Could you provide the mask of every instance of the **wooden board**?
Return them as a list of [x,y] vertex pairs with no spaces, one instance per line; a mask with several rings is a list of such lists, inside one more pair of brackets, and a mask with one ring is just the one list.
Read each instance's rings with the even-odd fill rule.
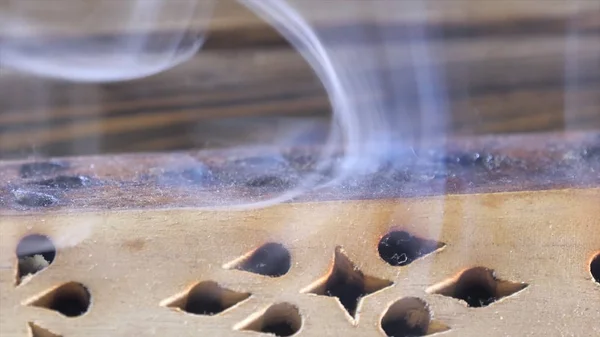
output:
[[[382,336],[381,319],[391,305],[400,299],[417,298],[426,303],[436,324],[431,329],[450,329],[443,336],[594,336],[600,334],[600,284],[594,281],[590,272],[591,259],[600,249],[599,189],[484,194],[407,199],[286,204],[262,210],[240,212],[183,210],[110,211],[16,216],[3,216],[0,222],[0,277],[1,294],[0,327],[2,336],[28,336],[28,323],[61,336],[260,336],[253,332],[239,331],[273,304],[288,303],[300,313],[283,311],[285,318],[274,317],[282,308],[266,315],[273,325],[280,319],[291,324],[300,320],[298,336]],[[496,278],[512,282],[505,297],[485,307],[468,307],[465,301],[434,293],[442,282],[450,282],[464,271],[477,267],[494,269]],[[15,287],[16,246],[20,238],[32,234],[47,235],[57,248],[56,259],[47,269]],[[444,244],[440,249],[405,266],[391,266],[377,254],[380,239],[394,229]],[[239,302],[221,313],[210,316],[192,314],[169,306],[199,283],[209,281],[234,292]],[[291,256],[291,269],[281,277],[272,277],[224,267],[269,242],[281,243]],[[46,301],[41,308],[27,304],[69,281],[80,283],[89,291],[91,304],[84,315],[67,317],[45,307],[53,305]],[[330,274],[337,246],[343,249],[337,254],[335,276],[357,284],[346,288],[334,282],[329,291],[352,303],[353,286],[370,293],[360,300],[355,314],[351,316],[336,298],[326,296],[318,281]],[[477,287],[489,287],[494,293],[508,288],[486,283],[491,276],[480,272],[458,282],[462,290],[450,289],[450,294],[477,293]],[[207,310],[203,302],[221,294],[216,287],[201,287],[197,295],[191,295],[198,311]],[[397,321],[423,311],[418,306],[403,305],[389,318]],[[59,301],[82,297],[74,290],[60,292]],[[362,277],[380,279],[369,284]]]
[[[387,336],[409,329],[418,335],[469,336],[594,336],[600,334],[600,238],[598,208],[600,201],[600,162],[597,133],[453,139],[446,144],[415,149],[415,153],[442,153],[409,167],[391,165],[403,177],[398,183],[377,172],[365,184],[346,184],[303,195],[292,202],[259,209],[235,210],[216,208],[226,198],[268,195],[281,187],[274,178],[261,185],[244,183],[256,180],[254,163],[262,163],[259,171],[288,178],[291,171],[279,171],[274,149],[265,149],[109,157],[65,158],[42,162],[3,162],[0,166],[0,336],[260,336],[269,331],[282,335],[313,336]],[[206,186],[199,184],[205,164],[218,179],[234,178],[240,182]],[[441,161],[447,174],[438,184],[420,177]],[[25,204],[23,200],[52,200],[32,196],[49,195],[58,202]],[[246,163],[229,172],[227,159]],[[302,157],[286,157],[293,168]]]

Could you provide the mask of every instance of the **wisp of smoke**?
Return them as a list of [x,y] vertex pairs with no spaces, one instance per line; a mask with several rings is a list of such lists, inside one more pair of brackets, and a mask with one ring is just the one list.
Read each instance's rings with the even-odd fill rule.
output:
[[[152,0],[107,1],[37,0],[31,1],[9,0],[2,2],[0,10],[0,60],[3,66],[38,75],[82,82],[105,82],[135,79],[155,74],[170,68],[192,57],[203,44],[206,22],[212,14],[213,1],[183,0],[172,1]],[[55,35],[72,34],[66,41],[57,39]],[[167,33],[155,33],[163,28]]]
[[[299,0],[239,0],[245,5],[274,26],[308,62],[324,85],[330,100],[333,112],[333,121],[328,142],[321,153],[321,159],[314,175],[309,175],[298,188],[291,190],[277,198],[261,202],[260,207],[292,199],[307,190],[338,183],[348,179],[358,179],[367,174],[379,171],[397,154],[402,152],[401,147],[411,147],[415,145],[413,139],[430,132],[427,121],[433,118],[444,118],[446,106],[445,93],[439,73],[432,71],[433,57],[428,49],[428,33],[424,26],[415,25],[406,32],[386,29],[383,17],[395,12],[409,11],[417,17],[423,17],[425,11],[423,1],[327,1],[330,8],[343,9],[352,25],[340,33],[329,33],[327,24],[321,26],[311,17],[315,12],[315,2]],[[414,71],[403,74],[399,73],[386,74],[388,68],[393,68],[397,58],[404,59],[406,67]],[[406,40],[403,50],[390,48],[390,42],[400,37]],[[410,121],[416,116],[424,121],[422,131],[415,131]],[[322,170],[334,170],[331,179],[324,182],[319,179]],[[333,153],[341,145],[343,155],[340,160],[332,161]],[[413,92],[417,97],[408,97]],[[403,159],[393,158],[397,162]],[[364,21],[365,16],[371,20]]]
[[[432,56],[428,49],[428,33],[423,25],[413,25],[407,30],[387,30],[383,21],[396,13],[409,12],[420,19],[424,18],[424,3],[420,1],[356,1],[334,0],[319,2],[300,0],[238,0],[274,26],[308,62],[322,82],[330,99],[333,115],[329,140],[322,148],[321,156],[313,172],[302,177],[300,183],[277,196],[258,201],[242,201],[226,205],[228,209],[243,209],[268,206],[292,199],[307,191],[357,178],[379,170],[403,147],[414,147],[414,140],[429,132],[428,119],[445,117],[445,91],[441,86],[441,74],[431,70]],[[139,78],[166,70],[188,59],[201,48],[206,23],[197,18],[211,16],[214,1],[184,0],[173,1],[149,0],[78,2],[68,0],[13,1],[0,17],[0,28],[8,38],[4,38],[0,54],[3,64],[16,69],[40,75],[83,82],[107,82]],[[356,23],[348,26],[341,32],[333,32],[312,16],[317,12],[313,7],[322,5],[346,11],[346,19]],[[73,32],[73,24],[82,31],[83,36],[75,36],[66,42],[57,43],[52,37],[53,33]],[[160,35],[156,31],[171,20],[176,20],[175,32]],[[403,60],[406,71],[387,70],[398,66],[398,60]],[[405,39],[401,49],[388,41],[396,39]],[[422,119],[421,130],[414,129],[414,118]],[[69,16],[67,30],[60,22]],[[108,19],[115,27],[107,27],[102,23]],[[333,152],[341,152],[342,156],[335,156]],[[43,12],[42,20],[36,16]]]

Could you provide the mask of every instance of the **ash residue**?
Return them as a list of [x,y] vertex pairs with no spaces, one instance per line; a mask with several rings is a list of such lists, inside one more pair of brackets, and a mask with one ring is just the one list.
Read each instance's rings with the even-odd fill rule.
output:
[[40,181],[33,182],[30,184],[35,185],[64,190],[75,189],[85,187],[91,185],[91,178],[84,176],[58,176],[56,177]]
[[172,186],[176,187],[181,186],[195,186],[193,187],[205,186],[213,182],[214,178],[212,171],[205,165],[199,163],[199,164],[186,168],[178,170],[170,170],[166,171],[162,170],[154,173],[153,178],[156,182],[158,184],[162,186]]
[[258,188],[268,188],[272,189],[281,190],[291,187],[292,183],[288,180],[286,180],[276,176],[264,175],[266,176],[260,176],[252,178],[244,183],[245,187]]
[[37,191],[23,189],[19,188],[11,191],[16,203],[22,206],[31,207],[48,207],[56,204],[59,202],[59,198],[53,194]]
[[29,178],[45,176],[52,175],[56,174],[69,168],[69,164],[67,162],[57,161],[50,161],[46,162],[38,162],[22,164],[19,170],[20,177],[25,179]]
[[458,153],[448,154],[442,157],[441,162],[447,165],[449,169],[457,169],[458,167],[467,168],[483,168],[489,170],[494,170],[500,168],[503,164],[507,164],[507,158],[504,156],[488,153],[472,152],[470,153]]
[[239,188],[241,193],[257,196],[274,192],[280,192],[294,186],[298,180],[296,172],[285,158],[279,155],[268,155],[244,158],[234,157],[210,161],[206,164],[200,161],[182,168],[168,168],[154,167],[147,173],[140,176],[140,181],[146,186],[155,185],[164,191],[172,188],[176,189],[195,190],[199,189],[216,192],[226,189]]
[[12,205],[17,208],[22,208],[22,206],[29,208],[49,207],[65,203],[67,194],[70,190],[86,188],[92,186],[101,185],[99,180],[95,180],[86,175],[70,174],[64,174],[71,169],[70,162],[64,161],[48,161],[42,162],[25,163],[19,166],[18,171],[19,175],[22,180],[17,179],[10,182],[6,187],[6,192],[3,202],[8,205]]
[[265,156],[244,158],[232,158],[224,163],[222,166],[215,170],[219,183],[228,186],[236,186],[249,188],[257,193],[279,192],[286,189],[291,188],[298,182],[298,173],[290,164],[286,158],[279,154]]

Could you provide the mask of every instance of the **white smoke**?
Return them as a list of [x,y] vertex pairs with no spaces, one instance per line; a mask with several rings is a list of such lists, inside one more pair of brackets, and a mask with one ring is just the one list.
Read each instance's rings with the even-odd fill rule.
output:
[[[258,201],[239,201],[236,206],[243,208],[267,206],[289,200],[307,191],[351,178],[355,179],[381,169],[401,147],[411,148],[428,130],[430,119],[446,115],[445,89],[441,87],[441,74],[430,67],[433,56],[428,48],[424,3],[420,1],[357,1],[331,0],[324,2],[297,0],[238,0],[275,27],[307,61],[323,83],[331,102],[333,117],[329,140],[322,149],[320,160],[313,173],[301,177],[299,184],[277,196]],[[83,82],[99,82],[118,81],[143,77],[166,70],[192,57],[202,45],[208,17],[212,16],[213,0],[180,0],[176,1],[148,0],[74,2],[70,0],[51,0],[25,1],[13,0],[0,17],[0,26],[3,36],[0,54],[3,65],[34,74]],[[332,34],[314,16],[320,14],[313,7],[322,5],[329,10],[344,10],[346,20],[352,22],[344,32]],[[385,29],[386,20],[398,13],[406,12],[419,19],[408,31]],[[397,66],[397,59],[405,60],[406,73],[386,70]],[[71,41],[56,43],[53,35],[74,34]],[[399,38],[407,40],[400,50],[389,41]],[[415,117],[423,121],[420,131],[412,126]],[[167,36],[154,34],[166,28],[173,28]],[[330,172],[328,181],[322,180],[324,171]],[[344,155],[336,157],[333,153],[340,150]]]
[[[92,1],[54,0],[4,0],[0,5],[0,60],[2,66],[38,75],[81,82],[104,82],[128,80],[152,75],[168,69],[192,57],[202,45],[207,21],[212,14],[213,1],[179,0],[171,2],[160,0],[136,0],[120,1],[104,0]],[[153,33],[161,29],[169,31],[164,35]],[[67,36],[67,42],[56,37],[62,35]]]

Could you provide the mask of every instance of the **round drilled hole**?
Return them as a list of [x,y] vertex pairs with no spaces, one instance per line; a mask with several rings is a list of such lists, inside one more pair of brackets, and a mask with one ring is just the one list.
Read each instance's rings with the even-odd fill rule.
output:
[[592,276],[597,283],[600,283],[600,254],[599,252],[592,260],[590,264],[590,271],[592,275]]
[[457,283],[454,292],[454,297],[464,301],[471,307],[484,307],[496,301],[496,285],[493,276],[493,272],[485,269],[472,269],[462,274]]
[[90,295],[87,289],[79,284],[63,289],[55,294],[55,298],[50,304],[49,309],[55,310],[68,317],[74,317],[82,315],[88,310],[90,303]]
[[67,317],[75,317],[80,316],[87,312],[91,303],[91,295],[87,288],[81,284],[76,282],[70,282],[60,286],[47,293],[34,301],[31,305],[56,311]]
[[17,284],[21,283],[22,278],[28,275],[32,275],[46,268],[54,261],[56,254],[56,249],[50,238],[44,235],[36,234],[32,234],[21,239],[16,248],[16,254],[18,259],[17,274]]
[[378,245],[378,251],[381,258],[389,264],[393,266],[404,266],[425,255],[429,254],[442,247],[444,244],[433,241],[421,239],[405,231],[392,231],[381,238]]
[[423,300],[416,298],[404,298],[391,305],[382,318],[381,322],[381,326],[387,336],[393,337],[424,336],[427,334],[429,325],[431,319],[431,315],[427,305]]

